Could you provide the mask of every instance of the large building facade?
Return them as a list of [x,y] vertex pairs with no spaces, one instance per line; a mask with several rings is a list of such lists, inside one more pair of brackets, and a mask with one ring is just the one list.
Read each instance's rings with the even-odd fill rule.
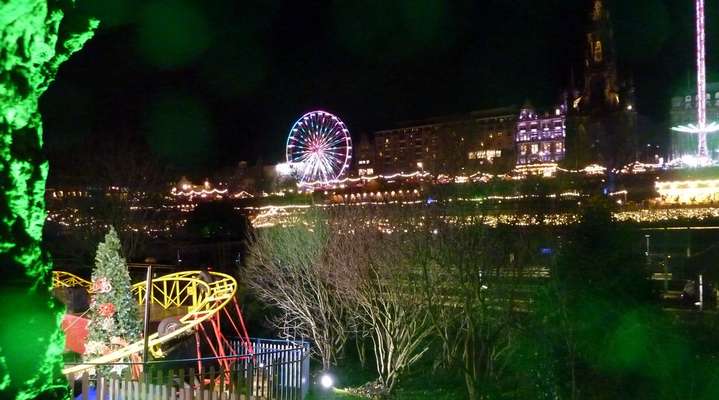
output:
[[557,106],[551,113],[540,114],[530,105],[525,105],[520,111],[515,133],[516,151],[516,166],[520,169],[530,168],[534,166],[556,164],[563,160],[565,155],[566,119],[566,105]]
[[355,142],[354,155],[353,159],[354,165],[354,171],[357,176],[370,176],[375,174],[376,163],[374,142],[369,139],[368,134],[361,134],[359,140]]
[[515,154],[513,135],[519,111],[514,106],[473,112],[457,116],[430,119],[402,124],[397,128],[375,132],[373,145],[374,151],[373,156],[361,156],[358,160],[358,170],[371,168],[373,173],[388,174],[421,170],[437,174],[460,174],[481,171],[507,171],[513,166]]
[[[673,127],[692,124],[697,125],[697,104],[698,98],[695,87],[687,90],[679,95],[672,98],[670,112],[670,126]],[[698,135],[671,131],[671,158],[676,159],[686,155],[691,155],[696,154],[698,145]],[[719,82],[707,83],[706,108],[707,122],[719,122]],[[707,145],[710,157],[714,159],[719,159],[719,134],[709,134],[707,138]]]

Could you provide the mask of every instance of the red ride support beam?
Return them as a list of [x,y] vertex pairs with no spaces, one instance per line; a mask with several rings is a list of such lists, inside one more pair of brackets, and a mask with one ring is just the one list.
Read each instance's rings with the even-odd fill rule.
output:
[[197,362],[198,374],[200,374],[201,376],[202,370],[202,364],[201,359],[202,357],[200,345],[200,341],[199,330],[195,330],[196,350],[197,358]]
[[218,353],[220,358],[219,361],[220,365],[224,367],[226,370],[230,368],[229,367],[228,359],[226,358],[226,354],[224,350],[223,341],[224,337],[221,332],[219,321],[219,312],[216,316],[210,319],[217,342]]
[[244,320],[238,304],[236,299],[233,298],[234,305],[238,316],[239,316],[241,326],[245,336],[244,337],[247,343],[248,349],[250,353],[254,353],[254,350],[248,334]]

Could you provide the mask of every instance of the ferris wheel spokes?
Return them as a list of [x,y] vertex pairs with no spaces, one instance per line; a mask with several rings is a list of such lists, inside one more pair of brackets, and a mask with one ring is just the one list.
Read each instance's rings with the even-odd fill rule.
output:
[[290,130],[286,148],[287,162],[295,166],[296,177],[301,183],[318,182],[324,182],[337,179],[347,171],[351,158],[352,146],[349,131],[341,120],[332,114],[322,111],[315,111],[303,115],[293,126]]

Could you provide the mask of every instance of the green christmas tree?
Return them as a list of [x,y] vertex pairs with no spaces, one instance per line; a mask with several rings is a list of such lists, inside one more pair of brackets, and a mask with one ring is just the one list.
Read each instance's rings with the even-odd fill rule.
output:
[[[95,266],[92,276],[92,299],[89,312],[90,323],[88,329],[88,336],[85,343],[85,360],[91,360],[120,348],[125,344],[134,342],[141,337],[141,320],[139,316],[138,305],[131,293],[131,283],[126,261],[120,254],[121,244],[115,229],[111,227],[103,242],[99,244],[95,259]],[[118,375],[124,367],[119,364],[113,367],[103,366],[97,368],[97,372],[105,376]]]

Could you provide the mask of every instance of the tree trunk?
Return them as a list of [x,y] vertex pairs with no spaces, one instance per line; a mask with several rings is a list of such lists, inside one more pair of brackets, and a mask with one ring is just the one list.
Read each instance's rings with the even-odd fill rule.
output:
[[468,396],[468,400],[478,400],[477,386],[475,377],[470,372],[465,372],[465,383]]
[[358,336],[355,340],[356,347],[360,365],[363,369],[366,368],[366,345],[363,338]]
[[0,313],[4,317],[0,338],[0,399],[63,398],[67,392],[67,383],[61,374],[64,340],[59,324],[63,311],[51,294],[51,262],[41,245],[45,213],[44,195],[48,166],[42,152],[42,121],[38,109],[39,98],[53,78],[59,65],[83,45],[97,25],[96,21],[87,19],[73,21],[73,26],[63,29],[63,35],[58,35],[65,11],[59,7],[72,5],[72,1],[20,0],[5,0],[0,9],[0,261],[3,275],[0,291]]
[[[474,339],[472,336],[474,335],[474,329],[469,328],[467,333],[463,339],[463,355],[465,383],[469,400],[478,400],[477,385],[477,373],[475,355],[470,343],[470,341]],[[470,322],[469,327],[473,326]]]
[[571,384],[571,400],[578,400],[579,396],[576,377],[576,360],[573,350],[570,357]]

